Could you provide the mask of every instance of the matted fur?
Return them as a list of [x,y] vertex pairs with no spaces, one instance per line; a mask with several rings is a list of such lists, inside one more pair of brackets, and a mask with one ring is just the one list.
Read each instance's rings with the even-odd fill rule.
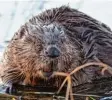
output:
[[[38,85],[40,80],[46,80],[48,84],[48,82],[52,81],[53,83],[49,85],[60,84],[62,80],[58,77],[56,80],[52,78],[47,80],[46,79],[41,72],[43,70],[48,68],[53,68],[53,71],[70,72],[76,67],[87,62],[97,61],[98,62],[103,62],[111,66],[112,64],[112,31],[104,24],[90,17],[85,14],[74,9],[70,8],[67,6],[62,6],[62,7],[50,9],[45,11],[40,14],[36,16],[35,16],[22,26],[21,27],[14,35],[12,39],[6,49],[4,55],[2,69],[3,67],[3,71],[1,74],[3,82],[7,84],[11,84],[15,83],[28,85]],[[73,85],[78,85],[87,82],[89,82],[94,79],[102,77],[100,74],[100,69],[93,66],[92,67],[83,69],[76,74],[74,74],[72,78],[73,80]],[[54,46],[60,50],[61,54],[58,58],[51,59],[45,55],[45,50],[50,46],[52,45],[48,43],[52,41],[51,40],[55,41]]]

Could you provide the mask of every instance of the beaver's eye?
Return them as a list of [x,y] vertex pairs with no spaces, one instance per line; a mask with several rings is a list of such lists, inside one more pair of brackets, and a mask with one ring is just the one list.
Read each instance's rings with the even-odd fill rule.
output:
[[66,40],[66,37],[63,31],[61,31],[60,34],[60,39],[62,43]]
[[23,28],[19,31],[19,35],[20,39],[24,37],[23,36],[25,35],[25,29]]
[[61,38],[61,43],[64,43],[66,39],[64,36],[62,37]]
[[60,35],[65,33],[64,32],[62,29],[60,32]]

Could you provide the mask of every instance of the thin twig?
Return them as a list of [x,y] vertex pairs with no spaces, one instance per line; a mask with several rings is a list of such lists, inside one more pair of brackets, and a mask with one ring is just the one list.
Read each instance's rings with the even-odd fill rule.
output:
[[61,72],[54,72],[54,75],[65,76],[66,76],[65,80],[64,80],[59,89],[57,93],[59,93],[63,87],[67,80],[67,82],[68,82],[66,94],[66,100],[68,100],[70,94],[70,96],[71,100],[73,100],[73,99],[72,93],[73,95],[72,91],[72,87],[71,89],[72,85],[71,80],[71,75],[75,74],[75,73],[83,68],[88,67],[94,65],[98,65],[95,67],[100,66],[98,67],[103,67],[101,71],[101,74],[104,75],[105,70],[108,70],[109,73],[112,74],[112,68],[106,64],[99,62],[101,63],[95,62],[90,62],[92,63],[87,63],[77,67],[70,73],[69,74]]

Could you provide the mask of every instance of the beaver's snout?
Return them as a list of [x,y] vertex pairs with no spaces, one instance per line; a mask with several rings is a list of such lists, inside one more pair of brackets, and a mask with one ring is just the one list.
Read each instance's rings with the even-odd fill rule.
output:
[[55,47],[51,47],[46,51],[46,55],[51,58],[55,58],[60,56],[60,51]]

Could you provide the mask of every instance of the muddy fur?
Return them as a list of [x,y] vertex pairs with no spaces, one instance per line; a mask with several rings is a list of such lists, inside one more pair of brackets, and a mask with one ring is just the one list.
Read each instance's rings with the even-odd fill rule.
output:
[[[41,80],[45,81],[51,85],[58,85],[62,83],[62,81],[61,77],[56,77],[49,79],[48,79],[43,75],[42,71],[48,69],[52,69],[52,71],[66,72],[70,72],[75,68],[80,65],[85,63],[94,61],[99,62],[103,62],[111,66],[112,66],[112,32],[106,25],[94,19],[83,13],[71,8],[67,6],[63,6],[61,7],[47,10],[32,18],[27,22],[23,25],[20,28],[14,35],[12,39],[6,49],[4,53],[3,63],[2,66],[2,74],[1,74],[3,82],[7,84],[11,84],[15,83],[28,85],[39,85]],[[77,73],[73,75],[72,80],[73,85],[77,85],[82,84],[86,82],[91,82],[91,80],[102,77],[105,77],[109,75],[107,75],[101,76],[100,71],[102,69],[96,68],[98,67],[91,66],[91,67],[81,70]],[[46,55],[45,51],[52,46],[57,48],[60,52],[60,56],[56,58],[51,58]]]

